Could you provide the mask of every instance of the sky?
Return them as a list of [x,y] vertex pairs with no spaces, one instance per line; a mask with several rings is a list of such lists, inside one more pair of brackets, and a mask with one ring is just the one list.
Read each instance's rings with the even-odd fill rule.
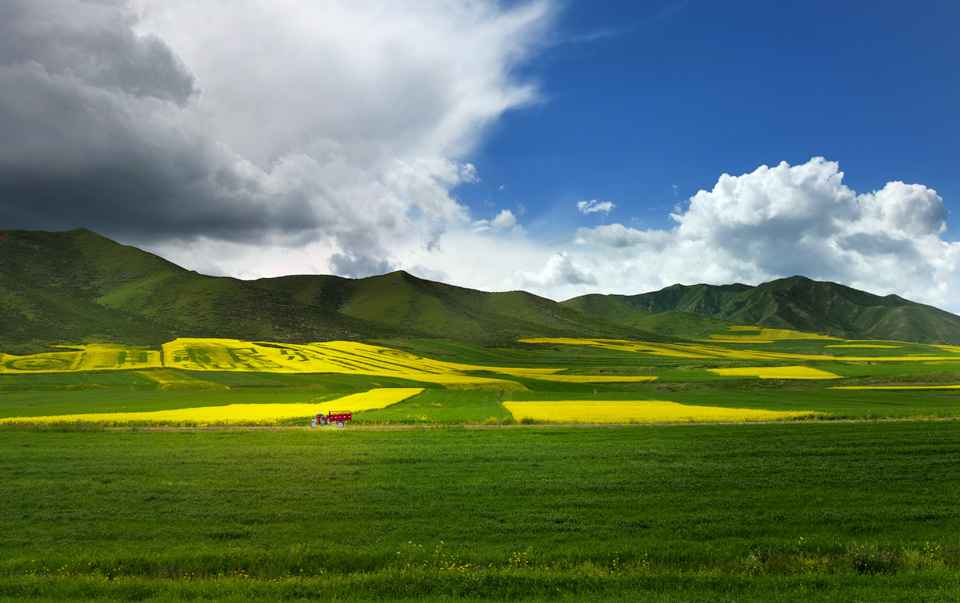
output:
[[589,293],[639,294],[679,283],[758,283],[798,274],[882,294],[893,293],[960,314],[960,1],[946,0],[0,0],[0,228],[61,230],[84,227],[205,274],[249,279],[290,274],[334,274],[355,279],[402,269],[420,277],[484,291],[526,290],[558,301]]

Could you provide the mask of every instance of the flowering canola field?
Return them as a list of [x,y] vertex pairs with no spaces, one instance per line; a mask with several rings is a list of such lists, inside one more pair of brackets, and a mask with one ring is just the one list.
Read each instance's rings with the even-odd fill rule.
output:
[[754,350],[742,350],[709,343],[657,343],[622,340],[598,339],[551,338],[528,338],[520,342],[535,343],[560,344],[574,346],[587,346],[619,351],[633,352],[638,354],[676,358],[699,359],[769,360],[822,360],[826,357],[822,355],[788,353],[782,352],[769,352]]
[[[707,342],[697,343],[657,343],[636,341],[604,339],[550,338],[528,338],[519,341],[528,343],[555,344],[574,346],[586,346],[645,355],[689,359],[763,360],[811,361],[838,360],[850,362],[922,362],[945,361],[955,362],[959,360],[960,346],[933,346],[953,355],[916,355],[894,356],[834,356],[826,353],[812,354],[733,348]],[[824,336],[818,336],[814,339],[834,339]],[[723,343],[743,343],[729,340]]]
[[121,345],[107,344],[90,344],[88,345],[62,346],[66,351],[60,352],[52,352],[23,356],[0,353],[0,374],[47,373],[155,368],[162,367],[160,351],[128,349]]
[[837,340],[837,338],[825,335],[802,332],[784,329],[731,327],[730,332],[753,332],[749,335],[725,333],[711,335],[711,341],[734,343],[771,343],[775,341],[794,340]]
[[785,366],[783,367],[753,367],[719,368],[708,369],[709,371],[721,376],[737,376],[758,377],[762,379],[836,379],[841,377],[837,375],[826,371],[802,366]]
[[775,411],[686,405],[665,401],[566,400],[562,401],[539,401],[503,402],[504,406],[519,420],[530,418],[536,421],[594,423],[666,423],[689,422],[735,422],[768,421],[803,418],[812,418],[818,414],[810,411]]
[[423,388],[381,388],[322,402],[283,404],[237,404],[156,411],[136,412],[93,413],[0,419],[0,423],[72,423],[79,422],[121,424],[135,423],[140,424],[188,423],[202,426],[209,425],[268,424],[284,419],[315,416],[320,410],[348,410],[352,412],[379,409],[404,400],[422,392]]
[[[180,338],[162,345],[162,352],[129,350],[117,345],[95,344],[71,347],[68,351],[22,356],[0,355],[0,374],[48,373],[157,368],[179,369],[186,371],[226,371],[280,373],[328,373],[400,378],[438,384],[453,389],[485,389],[522,390],[527,388],[515,381],[489,376],[491,372],[524,378],[575,383],[618,383],[650,380],[651,376],[579,375],[560,374],[565,368],[494,367],[441,361],[389,348],[355,342],[339,341],[305,344],[282,344],[242,341],[230,339]],[[146,370],[142,375],[159,383],[161,389],[175,389],[189,384],[189,378]],[[470,374],[482,371],[485,375]]]

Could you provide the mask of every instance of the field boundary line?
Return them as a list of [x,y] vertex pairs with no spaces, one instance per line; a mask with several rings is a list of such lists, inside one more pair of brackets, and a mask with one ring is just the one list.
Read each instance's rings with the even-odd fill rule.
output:
[[665,427],[700,426],[784,425],[810,424],[892,423],[897,422],[940,422],[957,421],[960,417],[938,417],[924,418],[908,417],[896,418],[878,419],[849,419],[777,421],[705,422],[618,423],[572,423],[489,425],[358,425],[343,429],[336,428],[332,426],[313,429],[309,426],[191,426],[187,427],[163,426],[104,427],[109,431],[288,431],[292,430],[323,431],[353,431],[358,430],[373,431],[437,430],[538,428],[543,429],[576,428]]

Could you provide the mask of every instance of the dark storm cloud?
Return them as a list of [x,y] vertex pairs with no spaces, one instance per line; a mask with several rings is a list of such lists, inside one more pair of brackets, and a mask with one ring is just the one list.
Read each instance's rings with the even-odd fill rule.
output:
[[151,97],[183,104],[198,91],[194,76],[163,41],[151,36],[139,37],[131,29],[137,20],[118,3],[78,2],[74,0],[0,0],[0,59],[4,66],[37,62],[49,74],[68,75],[89,85],[145,97]]
[[200,89],[192,73],[166,44],[156,37],[135,35],[136,17],[121,5],[57,0],[43,2],[0,0],[0,165],[0,221],[8,228],[70,228],[82,225],[106,234],[128,234],[140,240],[204,234],[225,239],[242,239],[267,230],[300,231],[316,225],[307,203],[295,189],[268,192],[263,185],[267,175],[235,157],[205,134],[193,104]]

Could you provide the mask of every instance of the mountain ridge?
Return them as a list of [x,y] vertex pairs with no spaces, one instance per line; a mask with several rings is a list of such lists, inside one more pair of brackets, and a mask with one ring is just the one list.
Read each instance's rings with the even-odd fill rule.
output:
[[[655,316],[662,313],[679,311],[695,313],[718,320],[765,327],[813,332],[844,338],[890,340],[937,344],[956,344],[960,339],[960,317],[947,311],[892,295],[881,296],[828,281],[815,281],[799,274],[753,286],[743,284],[727,285],[672,285],[658,291],[634,295],[610,295],[611,300]],[[590,294],[561,303],[574,306],[590,303]],[[649,322],[636,318],[630,323],[649,326]]]
[[585,295],[558,303],[525,291],[485,292],[422,279],[403,271],[357,279],[326,275],[293,275],[247,281],[199,274],[132,246],[125,246],[84,228],[65,232],[0,230],[0,350],[9,353],[25,353],[59,344],[106,342],[153,347],[177,337],[214,337],[283,342],[302,342],[347,339],[447,338],[486,346],[511,345],[526,337],[585,337],[663,341],[701,338],[739,324],[800,330],[858,339],[889,339],[960,345],[960,317],[895,295],[879,296],[840,285],[796,276],[757,285],[673,285],[656,292],[633,295]]

